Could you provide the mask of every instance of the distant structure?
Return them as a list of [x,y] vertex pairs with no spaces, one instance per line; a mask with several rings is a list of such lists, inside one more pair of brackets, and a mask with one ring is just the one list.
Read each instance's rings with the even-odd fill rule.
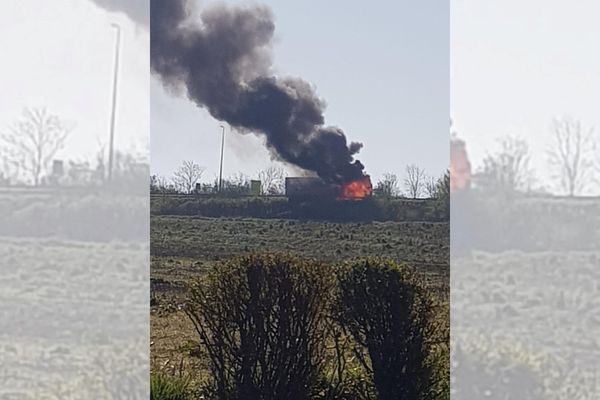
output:
[[52,186],[56,186],[60,184],[65,174],[64,167],[64,162],[61,160],[53,160],[51,172],[47,179],[48,184]]
[[53,161],[52,170],[52,176],[56,176],[59,177],[63,176],[64,172],[64,164],[62,160],[55,160]]
[[334,199],[338,195],[336,188],[330,185],[328,185],[321,179],[317,177],[286,177],[285,182],[285,195],[291,200],[326,199]]
[[261,181],[259,180],[251,180],[250,185],[250,195],[255,196],[260,196],[261,194]]

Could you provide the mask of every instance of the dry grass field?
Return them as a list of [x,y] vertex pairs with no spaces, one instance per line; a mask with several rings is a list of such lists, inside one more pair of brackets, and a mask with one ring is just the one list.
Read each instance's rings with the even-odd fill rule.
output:
[[[193,327],[181,309],[186,299],[187,285],[195,278],[201,276],[215,263],[229,258],[254,252],[263,253],[283,253],[335,263],[358,258],[381,257],[407,263],[415,267],[429,282],[431,290],[446,303],[449,295],[449,229],[447,223],[411,222],[339,223],[274,219],[215,218],[168,216],[151,216],[151,368],[153,373],[184,374],[196,374],[205,367],[205,360],[198,350],[198,339]],[[447,313],[443,318],[448,319]]]

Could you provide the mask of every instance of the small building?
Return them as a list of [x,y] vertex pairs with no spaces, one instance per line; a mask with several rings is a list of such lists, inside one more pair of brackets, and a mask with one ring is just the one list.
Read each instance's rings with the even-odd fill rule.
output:
[[260,196],[262,192],[261,191],[261,181],[259,180],[251,180],[250,183],[250,195],[255,196]]
[[44,179],[45,183],[50,185],[55,186],[59,185],[63,183],[65,174],[64,163],[62,160],[57,160],[53,160],[51,172],[49,176]]
[[62,160],[53,160],[52,169],[52,173],[50,174],[54,177],[59,178],[63,176],[64,174],[64,164]]

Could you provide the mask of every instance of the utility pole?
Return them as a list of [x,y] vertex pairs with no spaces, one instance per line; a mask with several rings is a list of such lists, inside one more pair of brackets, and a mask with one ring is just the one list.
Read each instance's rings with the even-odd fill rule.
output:
[[223,166],[224,146],[224,141],[225,129],[224,125],[219,125],[222,129],[222,133],[221,150],[220,159],[219,180],[219,194],[222,190],[222,174]]
[[108,181],[112,180],[114,149],[114,141],[115,119],[116,110],[117,88],[118,79],[119,59],[120,37],[120,27],[117,23],[113,23],[110,25],[116,29],[116,40],[115,51],[114,64],[113,81],[112,102],[112,106],[110,126],[109,152],[108,175]]

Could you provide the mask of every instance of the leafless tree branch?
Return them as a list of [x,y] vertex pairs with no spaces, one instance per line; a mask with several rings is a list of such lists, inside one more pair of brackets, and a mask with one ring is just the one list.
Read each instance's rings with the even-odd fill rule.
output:
[[184,161],[177,171],[175,172],[172,180],[176,188],[180,191],[186,193],[191,193],[194,189],[196,184],[201,178],[204,172],[204,168],[200,167],[199,165],[192,161]]
[[568,117],[561,119],[555,119],[553,123],[554,147],[548,154],[548,161],[553,168],[555,175],[559,180],[561,189],[565,191],[569,196],[574,196],[586,189],[591,182],[590,175],[593,165],[591,154],[593,150],[594,144],[592,136],[593,128],[585,129],[579,121]]
[[50,163],[58,151],[62,149],[71,129],[57,116],[50,113],[44,108],[26,108],[19,119],[9,126],[8,132],[1,135],[0,139],[7,149],[5,155],[13,165],[18,165],[19,169],[24,172],[34,185],[38,186]]

